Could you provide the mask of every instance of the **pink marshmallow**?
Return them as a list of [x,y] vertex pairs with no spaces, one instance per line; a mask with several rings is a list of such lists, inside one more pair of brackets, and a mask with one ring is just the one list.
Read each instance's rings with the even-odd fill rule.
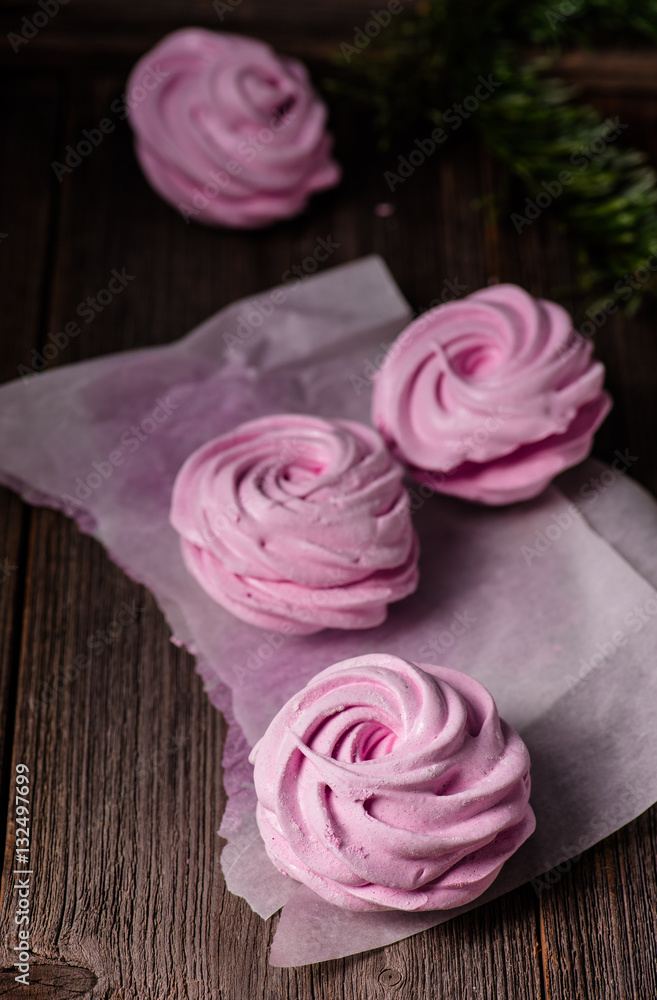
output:
[[268,855],[277,867],[333,904],[350,910],[425,910],[454,908],[474,900],[494,881],[503,864],[532,833],[536,823],[530,804],[529,754],[518,734],[499,718],[493,697],[478,681],[454,670],[432,666],[421,667],[395,656],[375,653],[348,659],[320,672],[280,710],[250,754],[258,800],[257,821]]
[[290,634],[310,634],[323,628],[362,629],[382,624],[387,615],[387,605],[415,591],[418,580],[418,542],[412,528],[408,495],[402,481],[402,470],[375,430],[351,421],[332,421],[304,415],[276,415],[252,420],[202,446],[188,458],[175,479],[170,521],[182,537],[182,554],[189,571],[212,598],[240,618],[264,628],[277,628]]
[[331,158],[332,138],[325,132],[326,108],[312,87],[305,67],[299,62],[278,56],[267,44],[252,39],[190,27],[169,34],[134,66],[129,79],[126,96],[139,162],[153,188],[189,220],[234,227],[258,227],[300,213],[312,193],[338,183],[341,170]]
[[437,491],[488,504],[505,504],[537,496],[557,474],[585,459],[591,448],[594,433],[610,409],[611,401],[603,389],[604,367],[591,359],[592,344],[574,331],[569,314],[557,304],[534,298],[516,285],[501,284],[477,291],[462,300],[441,305],[416,319],[393,345],[374,383],[373,420],[396,455],[408,465],[415,476]]

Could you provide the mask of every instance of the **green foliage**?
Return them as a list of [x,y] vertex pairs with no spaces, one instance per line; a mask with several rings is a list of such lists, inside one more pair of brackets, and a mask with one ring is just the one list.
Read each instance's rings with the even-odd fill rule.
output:
[[[590,108],[570,103],[567,91],[556,81],[539,77],[533,67],[527,66],[516,72],[499,73],[504,82],[497,94],[479,108],[476,126],[493,152],[524,184],[531,199],[542,193],[553,198],[549,208],[580,249],[580,287],[587,289],[608,285],[610,297],[615,281],[642,268],[657,248],[657,173],[645,163],[645,155],[622,145],[623,123],[611,118],[604,120]],[[655,291],[656,281],[644,284],[643,292]],[[523,223],[516,218],[516,228],[522,233]]]
[[552,0],[537,0],[518,11],[517,38],[539,45],[562,45],[587,47],[597,45],[620,44],[630,45],[638,41],[657,42],[657,0]]
[[[640,152],[623,147],[622,123],[616,124],[575,101],[573,92],[547,74],[553,55],[570,46],[657,41],[657,0],[525,0],[423,0],[392,22],[370,46],[347,63],[341,55],[335,62],[349,69],[348,82],[335,78],[329,86],[368,108],[384,149],[408,135],[440,122],[443,110],[471,93],[478,77],[492,72],[502,83],[467,121],[510,172],[522,182],[530,199],[547,190],[556,191],[555,181],[567,171],[571,178],[551,201],[550,211],[579,248],[579,284],[589,292],[598,285],[607,292],[624,276],[633,274],[657,249],[657,176]],[[529,61],[521,53],[536,44],[545,48],[543,58]],[[645,282],[642,291],[655,292],[657,280]]]

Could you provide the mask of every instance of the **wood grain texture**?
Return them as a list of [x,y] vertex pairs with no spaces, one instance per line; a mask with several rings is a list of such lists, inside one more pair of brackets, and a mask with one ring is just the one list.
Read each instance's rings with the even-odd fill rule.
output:
[[[548,1000],[647,998],[655,995],[656,823],[655,809],[588,853],[540,897],[528,886],[443,926],[374,952],[300,969],[271,969],[266,955],[278,918],[263,921],[223,888],[217,833],[223,806],[220,759],[224,724],[204,695],[190,657],[170,645],[167,626],[150,596],[111,563],[99,545],[58,514],[35,509],[21,551],[19,502],[12,498],[0,530],[16,541],[26,593],[0,592],[0,623],[22,615],[21,642],[14,626],[1,634],[4,660],[18,672],[0,674],[15,726],[11,740],[14,759],[27,761],[36,774],[33,807],[37,870],[34,916],[35,983],[16,996],[53,998],[223,1000],[420,1000]],[[123,76],[103,71],[65,78],[49,112],[46,144],[30,153],[23,189],[49,191],[57,206],[31,205],[31,227],[17,226],[16,257],[0,277],[15,300],[13,311],[27,316],[11,358],[30,352],[35,327],[41,337],[75,317],[78,304],[105,286],[113,268],[125,268],[135,279],[50,364],[64,364],[116,350],[171,341],[235,298],[270,287],[328,234],[341,245],[324,267],[380,252],[414,308],[425,308],[452,286],[466,293],[493,280],[514,280],[546,296],[572,280],[573,259],[547,212],[518,238],[507,216],[494,220],[484,207],[505,181],[481,149],[455,139],[391,194],[383,176],[405,149],[377,158],[368,130],[348,114],[336,121],[338,156],[347,168],[344,185],[315,199],[309,213],[261,232],[235,233],[188,225],[147,186],[133,158],[130,133],[124,121],[60,185],[53,181],[51,160],[108,113],[123,88]],[[595,336],[618,406],[596,445],[603,459],[617,447],[637,449],[637,478],[657,490],[654,320],[648,315],[632,320],[614,315]],[[6,889],[14,830],[6,840],[4,892],[0,904],[0,965],[9,966],[11,900]],[[134,619],[94,651],[84,669],[68,668],[127,606]],[[30,273],[28,229],[39,233],[42,270]],[[652,108],[635,115],[637,134],[650,128]],[[374,210],[380,201],[392,204],[394,213],[382,219]],[[21,115],[15,112],[9,142],[21,135]],[[25,76],[20,86],[40,86]]]
[[24,582],[22,578],[21,567],[24,562],[23,541],[27,515],[17,497],[3,488],[0,492],[0,635],[2,639],[0,646],[0,794],[3,805],[0,812],[0,835],[4,844],[6,811],[3,806],[8,800],[14,723],[13,710],[15,699],[15,682],[20,633],[21,606]]
[[[266,0],[144,0],[138,3],[127,0],[78,0],[74,3],[65,3],[37,32],[27,24],[38,9],[31,0],[15,0],[0,7],[0,64],[15,69],[26,64],[45,64],[67,68],[73,54],[77,65],[97,70],[100,60],[122,66],[127,65],[167,33],[180,27],[194,25],[221,31],[230,31],[259,37],[285,52],[325,60],[338,50],[341,42],[353,42],[355,30],[368,22],[372,8],[371,0],[324,0],[307,3],[296,0],[279,0],[274,4]],[[29,36],[27,45],[8,38],[9,34],[20,35],[24,32]]]
[[[43,321],[43,307],[48,288],[50,241],[55,199],[50,178],[39,180],[26,169],[26,164],[48,161],[51,155],[60,102],[59,86],[56,81],[37,76],[28,80],[5,79],[0,90],[0,112],[5,128],[0,154],[0,291],[4,329],[0,354],[0,381],[17,377],[19,364],[32,364],[32,350],[37,348]],[[25,563],[24,551],[29,513],[9,491],[0,488],[0,684],[0,795],[4,804],[9,793],[9,772],[11,760],[16,671],[18,659]],[[6,811],[0,811],[0,835],[4,841]],[[35,128],[24,129],[25,121],[34,121]]]
[[656,812],[654,807],[636,821],[584,854],[578,862],[541,896],[541,937],[545,953],[545,973],[548,997],[577,997],[583,1000],[641,1000],[654,996],[657,988],[657,963],[655,957],[655,932],[657,928],[657,885],[654,848],[657,831]]
[[604,94],[606,98],[614,98],[621,94],[626,97],[654,95],[657,91],[657,54],[652,49],[633,53],[621,52],[599,52],[579,50],[566,54],[559,59],[556,70],[571,82],[579,86],[590,93]]
[[75,1000],[88,994],[96,982],[95,976],[86,969],[63,963],[42,963],[32,966],[29,987],[15,981],[15,969],[0,970],[0,996],[16,999],[29,993],[30,1000]]
[[[655,862],[657,806],[583,855],[578,861],[550,874],[554,886],[543,890],[540,886],[540,942],[545,1000],[576,998],[582,1000],[637,1000],[654,996],[657,973],[657,866]],[[593,336],[596,354],[607,365],[606,383],[614,399],[614,408],[596,437],[594,452],[601,460],[612,461],[616,448],[635,456],[630,475],[657,494],[657,450],[654,443],[657,424],[657,341],[654,324],[654,308],[647,307],[634,318],[622,313],[599,317],[600,324]],[[573,283],[574,253],[553,226],[549,210],[518,236],[508,218],[501,220],[498,233],[502,280],[515,280],[537,294],[548,296]],[[647,146],[655,157],[655,102],[648,99],[638,105],[621,96],[600,101],[600,109],[628,123],[627,141]]]
[[[186,996],[209,997],[216,975],[216,935],[223,893],[216,834],[223,804],[220,763],[222,722],[205,697],[190,658],[172,646],[152,598],[108,561],[98,545],[58,515],[42,510],[35,514],[28,552],[28,574],[35,582],[27,597],[14,741],[16,759],[29,764],[32,780],[33,948],[39,961],[54,960],[89,970],[98,981],[92,995],[99,997]],[[12,893],[4,893],[0,915],[5,947],[9,945]]]

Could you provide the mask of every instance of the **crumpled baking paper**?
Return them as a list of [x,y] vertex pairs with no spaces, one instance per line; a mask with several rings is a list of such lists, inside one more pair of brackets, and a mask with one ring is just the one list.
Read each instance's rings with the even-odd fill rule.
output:
[[495,883],[473,906],[531,879],[539,894],[550,887],[542,875],[630,821],[657,800],[656,671],[653,652],[657,638],[657,504],[627,476],[637,459],[622,446],[610,468],[592,460],[564,475],[537,500],[507,508],[484,508],[446,497],[428,496],[411,484],[411,501],[422,546],[420,586],[416,594],[392,607],[387,623],[373,630],[290,637],[248,626],[213,603],[185,570],[168,513],[173,478],[185,458],[204,441],[247,419],[275,412],[306,412],[369,421],[372,377],[387,346],[408,322],[409,310],[380,258],[371,257],[231,305],[173,345],[123,353],[50,371],[0,388],[0,479],[31,502],[61,509],[104,544],[112,558],[133,578],[150,587],[170,622],[175,639],[194,652],[211,701],[225,713],[229,726],[223,764],[228,803],[220,832],[228,841],[221,857],[227,884],[265,918],[284,906],[269,958],[273,965],[290,966],[325,960],[384,945],[451,918],[459,911],[350,913],[337,909],[277,871],[268,859],[255,824],[252,773],[247,754],[283,703],[319,670],[340,659],[378,650],[466,671],[484,683],[495,695],[501,715],[522,734],[532,756],[532,801],[538,830],[505,866]]

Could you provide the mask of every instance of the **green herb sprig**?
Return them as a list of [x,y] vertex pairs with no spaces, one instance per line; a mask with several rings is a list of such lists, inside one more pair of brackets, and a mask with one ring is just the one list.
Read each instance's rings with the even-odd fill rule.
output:
[[[627,46],[657,42],[657,0],[527,0],[522,5],[515,0],[421,0],[416,6],[400,15],[371,45],[348,64],[340,55],[335,62],[350,72],[331,78],[330,87],[368,109],[384,150],[409,133],[440,123],[443,110],[470,93],[474,81],[490,72],[500,84],[467,123],[526,189],[525,208],[552,192],[550,211],[578,248],[578,287],[590,297],[598,290],[608,299],[624,298],[628,279],[644,274],[630,303],[635,310],[646,293],[657,293],[657,275],[646,269],[657,250],[657,175],[641,152],[623,146],[624,123],[602,117],[597,111],[576,101],[576,95],[549,71],[557,55],[572,46],[622,44]],[[509,214],[519,234],[524,228],[522,208]],[[541,56],[527,55],[528,48],[541,46]]]

